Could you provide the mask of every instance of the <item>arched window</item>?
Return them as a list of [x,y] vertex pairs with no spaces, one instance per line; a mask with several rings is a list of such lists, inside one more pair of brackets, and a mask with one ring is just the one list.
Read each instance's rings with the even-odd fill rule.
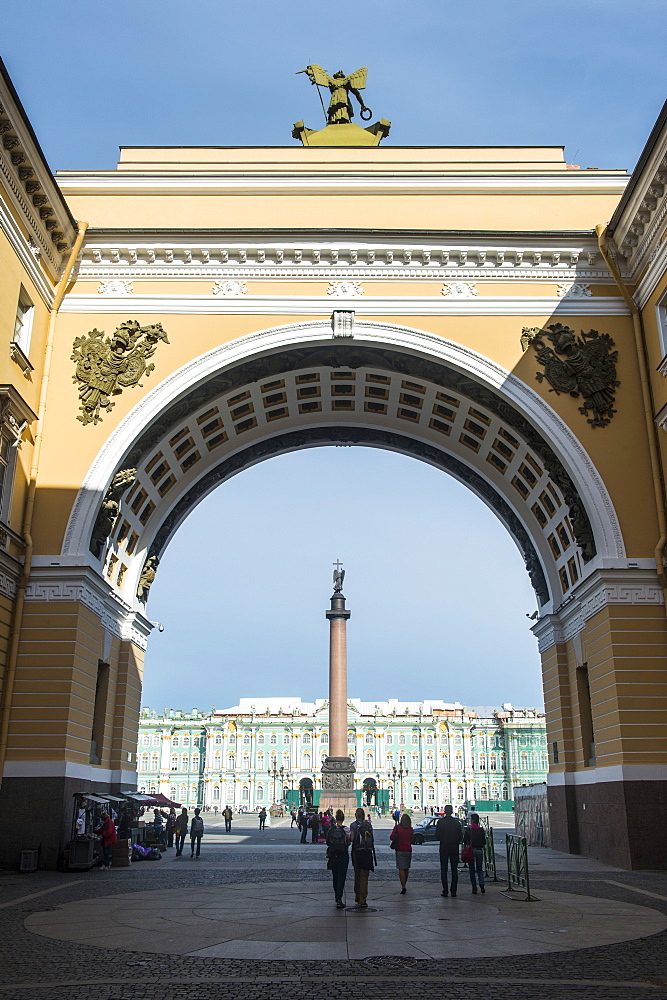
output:
[[147,748],[150,744],[150,736],[146,734],[142,738],[142,745]]
[[399,745],[404,746],[406,742],[406,737],[404,733],[399,734]]
[[176,748],[177,747],[179,746],[180,742],[180,738],[177,734],[172,737],[172,746]]
[[142,754],[140,761],[140,770],[144,772],[148,770],[148,754]]
[[399,756],[399,767],[402,767],[405,771],[406,765],[406,760],[405,753],[401,753]]
[[246,746],[250,745],[250,735],[249,733],[245,733],[243,738],[243,742],[244,746]]
[[234,785],[232,782],[228,782],[226,788],[226,802],[232,803],[235,797],[234,792]]
[[547,754],[543,752],[541,755],[541,767],[544,771],[548,769],[548,763]]
[[149,794],[153,795],[157,794],[157,786],[156,784],[151,782],[150,787]]
[[220,788],[218,785],[214,785],[213,792],[213,798],[214,802],[219,802],[220,800]]
[[433,744],[433,735],[429,732],[426,737],[426,745],[428,746],[432,746]]
[[387,767],[388,769],[393,767],[394,758],[393,757],[393,753],[389,753],[386,755]]
[[260,771],[264,769],[264,754],[261,750],[257,755],[257,767]]
[[385,743],[386,741],[386,745],[393,745],[393,736],[391,733],[387,733]]
[[249,786],[245,783],[242,787],[242,801],[246,804],[249,800]]
[[312,743],[311,742],[311,734],[308,732],[304,732],[302,738],[302,740],[304,745]]
[[259,733],[257,739],[258,744],[260,745],[264,745],[265,739],[265,737],[263,733]]
[[195,771],[199,770],[199,765],[200,759],[198,754],[194,754],[192,758],[192,770],[196,770]]
[[159,755],[155,753],[151,755],[151,770],[156,772],[159,768]]
[[179,796],[182,802],[186,801],[187,795],[187,787],[185,784],[181,784],[180,787],[180,792]]
[[419,755],[417,754],[412,754],[412,769],[415,770],[419,768]]
[[328,744],[329,740],[328,733],[324,732],[322,732],[321,737],[321,743],[326,744]]
[[177,755],[173,755],[172,754],[170,767],[171,771],[177,771],[178,769],[178,757]]
[[464,801],[464,789],[462,784],[457,784],[457,801],[460,803]]
[[160,743],[160,735],[158,734],[153,734],[152,739],[152,745],[155,747],[159,747]]
[[374,742],[374,736],[372,732],[367,732],[365,737],[365,741],[367,745],[368,744],[372,745]]
[[461,751],[460,753],[460,751],[456,753],[455,762],[456,769],[462,769],[463,764]]
[[181,768],[184,772],[189,770],[189,759],[187,754],[183,754],[181,761]]
[[277,734],[273,733],[272,733],[270,737],[270,744],[274,746],[277,745]]
[[176,786],[171,784],[170,789],[170,797],[174,800],[176,799],[177,791]]
[[526,752],[521,752],[520,757],[520,766],[522,770],[527,770],[528,765],[527,760],[527,756]]
[[490,771],[497,771],[497,756],[494,752],[490,756]]
[[446,770],[448,767],[448,754],[441,751],[440,758],[441,763],[441,767]]
[[442,733],[440,737],[440,741],[441,745],[446,745],[448,741],[448,739],[447,734]]
[[194,738],[193,742],[193,746],[195,747],[199,747],[200,743],[200,740],[198,736]]
[[417,804],[420,800],[420,789],[419,785],[415,783],[413,786],[413,801]]
[[491,798],[494,800],[498,800],[499,796],[499,787],[497,783],[493,783],[491,787]]
[[373,770],[373,753],[367,753],[365,757],[365,766],[366,770]]
[[256,797],[257,801],[264,801],[264,787],[260,782],[256,787]]
[[418,735],[417,733],[413,733],[411,739],[412,746],[413,745],[418,745]]
[[308,771],[311,769],[311,759],[310,754],[306,752],[302,756],[302,769]]
[[189,747],[190,745],[190,737],[186,735],[184,736],[183,737],[183,747]]
[[505,784],[502,789],[502,796],[504,800],[508,800],[509,798],[508,786]]
[[228,745],[231,746],[235,746],[236,744],[236,737],[235,733],[231,732],[230,731],[228,738]]
[[270,757],[270,769],[272,770],[276,769],[277,765],[277,757],[275,753],[272,753]]
[[197,802],[198,798],[198,788],[196,784],[191,784],[190,791],[191,801],[193,804]]
[[[289,768],[290,759],[289,752],[285,751],[282,756],[282,765],[285,769]],[[323,752],[323,757],[326,757],[326,752],[327,751]]]
[[220,769],[221,767],[221,754],[220,752],[216,752],[214,756],[214,768],[216,769]]
[[486,770],[486,756],[484,753],[480,753],[479,756],[478,760],[479,764],[479,769],[482,770]]
[[462,738],[460,734],[456,734],[454,741],[456,747],[457,746],[461,746],[462,744]]
[[235,767],[235,753],[229,753],[227,759],[227,768],[233,770]]
[[488,800],[488,788],[486,784],[482,784],[481,789],[481,799],[484,800]]
[[242,761],[242,765],[243,769],[248,769],[250,766],[250,758],[248,753],[244,751]]
[[427,791],[427,798],[430,803],[435,802],[435,790],[433,785],[429,783]]
[[216,733],[215,736],[215,745],[219,747],[222,743],[222,734],[220,733]]
[[434,758],[432,753],[428,753],[426,759],[426,763],[427,769],[433,769],[434,765]]

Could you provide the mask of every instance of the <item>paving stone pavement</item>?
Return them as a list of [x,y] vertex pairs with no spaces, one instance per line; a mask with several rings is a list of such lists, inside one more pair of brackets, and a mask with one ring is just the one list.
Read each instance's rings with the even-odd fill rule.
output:
[[[315,923],[332,908],[331,885],[320,847],[296,845],[294,831],[274,826],[263,842],[252,832],[229,841],[208,830],[201,861],[167,859],[108,872],[0,874],[0,997],[21,1000],[89,1000],[165,1000],[195,996],[200,1000],[233,997],[244,1000],[316,990],[374,1000],[400,990],[409,999],[430,990],[453,992],[463,1000],[489,993],[500,1000],[570,1000],[623,1000],[647,997],[667,1000],[667,930],[649,933],[656,919],[667,927],[667,873],[627,872],[575,858],[532,851],[534,892],[545,901],[507,904],[519,912],[539,914],[561,893],[582,903],[574,909],[595,911],[608,903],[617,911],[618,936],[641,935],[629,941],[528,954],[431,957],[401,956],[392,945],[401,932],[400,914],[384,955],[355,959],[311,956],[303,959],[257,958],[246,952],[238,958],[183,954],[155,954],[151,920],[163,912],[158,902],[152,918],[149,901],[167,894],[184,906],[240,894],[254,886],[273,894],[300,892],[317,904],[305,922]],[[114,946],[114,925],[109,926],[109,941],[63,940],[35,933],[30,922],[58,928],[67,909],[81,914],[107,905],[109,898],[119,905],[132,929],[120,948]],[[438,893],[437,852],[426,846],[415,858],[404,902]],[[391,851],[380,848],[378,869],[371,877],[369,904],[395,897],[396,878]],[[461,903],[471,907],[470,886],[460,882]],[[497,886],[486,893],[496,907]],[[451,906],[455,901],[437,899],[432,905]],[[346,911],[342,916],[348,922],[360,919]],[[489,905],[488,898],[476,896],[473,901]],[[468,936],[478,933],[472,920]]]

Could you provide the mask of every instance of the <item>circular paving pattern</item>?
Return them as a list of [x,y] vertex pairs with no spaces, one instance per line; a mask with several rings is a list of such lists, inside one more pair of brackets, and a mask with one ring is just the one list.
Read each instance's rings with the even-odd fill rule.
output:
[[98,946],[164,954],[247,959],[363,959],[382,955],[420,959],[507,956],[565,951],[610,944],[648,936],[667,929],[667,916],[651,907],[540,889],[540,900],[531,903],[507,899],[496,885],[488,886],[486,894],[473,896],[467,886],[457,898],[442,898],[435,886],[413,885],[403,897],[395,884],[372,883],[368,910],[355,910],[348,890],[347,910],[336,910],[331,889],[323,883],[268,882],[216,887],[127,893],[65,904],[61,908],[30,914],[24,924],[29,931],[55,939]]

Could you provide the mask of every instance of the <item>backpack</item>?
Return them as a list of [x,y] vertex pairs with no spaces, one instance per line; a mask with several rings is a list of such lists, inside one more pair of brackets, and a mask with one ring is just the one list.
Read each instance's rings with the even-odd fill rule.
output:
[[328,855],[341,854],[347,850],[347,836],[344,828],[337,825],[330,830],[328,837]]
[[372,827],[367,821],[363,821],[357,828],[354,844],[354,849],[357,851],[369,850],[370,851],[374,850],[374,837]]
[[191,834],[198,835],[203,833],[204,826],[203,821],[201,817],[195,816],[192,821],[191,830]]

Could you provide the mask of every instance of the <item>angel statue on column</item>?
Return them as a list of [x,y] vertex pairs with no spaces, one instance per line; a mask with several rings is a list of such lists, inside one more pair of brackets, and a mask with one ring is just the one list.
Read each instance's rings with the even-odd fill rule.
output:
[[353,110],[349,94],[354,94],[360,105],[360,115],[363,120],[370,120],[372,113],[371,109],[365,106],[363,99],[359,91],[366,88],[367,70],[366,66],[347,76],[340,70],[331,77],[323,68],[316,64],[311,64],[299,73],[306,73],[312,84],[327,87],[331,94],[327,117],[327,125],[338,124],[349,124],[353,116]]

